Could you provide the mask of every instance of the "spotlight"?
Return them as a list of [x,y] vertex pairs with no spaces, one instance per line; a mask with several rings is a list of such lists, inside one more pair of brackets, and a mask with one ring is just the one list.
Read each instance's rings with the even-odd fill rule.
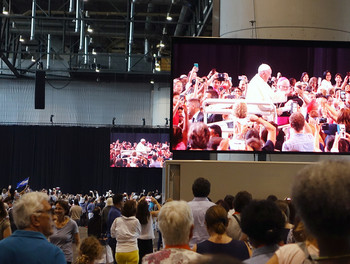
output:
[[33,55],[31,58],[32,63],[33,62],[35,62],[36,61]]
[[146,122],[145,118],[142,118],[143,126],[145,126]]
[[95,55],[97,54],[95,50],[96,49],[92,49],[92,54]]
[[150,84],[154,84],[154,81],[152,80],[151,79]]
[[169,13],[166,18],[168,21],[172,21],[172,18]]
[[160,48],[164,48],[165,46],[164,42],[163,44],[162,41],[155,47]]
[[19,41],[23,43],[25,40],[22,35],[21,36],[20,34]]

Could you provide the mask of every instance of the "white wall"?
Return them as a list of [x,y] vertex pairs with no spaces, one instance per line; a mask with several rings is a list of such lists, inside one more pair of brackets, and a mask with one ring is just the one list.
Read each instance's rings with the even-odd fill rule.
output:
[[146,118],[146,125],[161,126],[165,126],[165,117],[169,118],[170,90],[169,85],[165,84],[155,84],[155,90],[151,84],[147,83],[84,82],[80,81],[46,81],[45,94],[45,110],[34,110],[34,80],[14,79],[0,79],[0,123],[20,123],[43,124],[49,123],[51,115],[54,115],[54,123],[72,124],[103,125],[111,125],[113,117],[116,117],[116,125],[142,125],[142,118]]
[[[349,13],[350,5],[350,1],[346,0],[329,1],[329,0],[262,0],[220,0],[220,37],[231,38],[251,38],[284,39],[317,40],[329,40],[348,41],[350,38],[350,18]],[[253,27],[249,21],[256,21]]]

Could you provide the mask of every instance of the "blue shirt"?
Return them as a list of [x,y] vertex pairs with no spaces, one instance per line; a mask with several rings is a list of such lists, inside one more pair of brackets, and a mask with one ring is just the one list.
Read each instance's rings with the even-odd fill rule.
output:
[[48,242],[47,238],[41,233],[36,231],[16,230],[13,234],[5,239],[0,241],[0,260],[1,264],[20,264],[24,263],[29,264],[67,264],[65,257],[61,249],[54,245]]
[[110,229],[114,221],[117,217],[121,217],[121,211],[117,208],[114,206],[112,206],[108,214],[107,227],[107,236],[110,237],[111,237],[110,234]]

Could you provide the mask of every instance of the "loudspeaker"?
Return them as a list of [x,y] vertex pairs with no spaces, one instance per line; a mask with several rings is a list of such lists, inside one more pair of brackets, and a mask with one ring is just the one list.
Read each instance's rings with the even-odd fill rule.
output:
[[45,71],[41,70],[37,70],[36,72],[35,81],[35,109],[45,109]]

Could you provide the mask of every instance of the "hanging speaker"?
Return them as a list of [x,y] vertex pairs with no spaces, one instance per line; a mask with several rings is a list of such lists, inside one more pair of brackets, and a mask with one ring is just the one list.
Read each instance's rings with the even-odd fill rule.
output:
[[35,109],[45,109],[45,71],[41,70],[37,70],[36,72],[35,83]]

